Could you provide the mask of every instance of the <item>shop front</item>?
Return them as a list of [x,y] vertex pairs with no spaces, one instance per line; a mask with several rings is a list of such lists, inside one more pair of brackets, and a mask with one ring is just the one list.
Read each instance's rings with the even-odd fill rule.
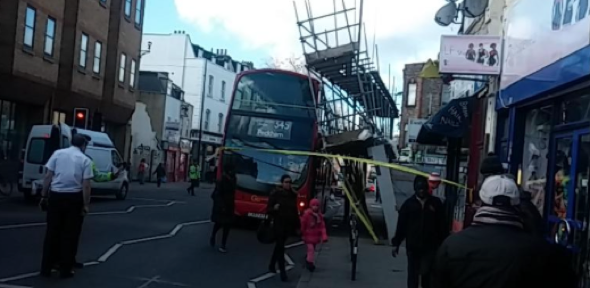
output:
[[[201,173],[203,180],[209,182],[213,182],[215,179],[217,164],[216,157],[218,150],[222,145],[223,138],[223,134],[208,132],[204,131],[202,135],[201,141],[193,141],[193,155],[194,159],[197,159],[201,169]],[[197,151],[198,143],[200,143],[200,151]]]
[[588,232],[589,212],[588,182],[590,174],[590,20],[587,6],[578,5],[562,7],[562,1],[522,0],[508,7],[506,16],[505,54],[499,94],[496,105],[498,117],[496,150],[508,165],[510,172],[516,176],[524,191],[530,193],[531,199],[546,220],[546,237],[552,240],[557,232],[556,227],[565,220],[571,226],[571,236],[564,245],[576,254],[576,264],[584,282],[581,287],[590,287],[590,278],[586,267],[590,250]]

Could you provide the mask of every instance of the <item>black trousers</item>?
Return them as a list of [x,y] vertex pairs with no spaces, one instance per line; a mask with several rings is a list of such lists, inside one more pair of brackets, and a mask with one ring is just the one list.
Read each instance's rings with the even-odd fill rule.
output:
[[214,241],[219,230],[222,230],[222,239],[221,246],[222,248],[226,248],[226,246],[231,226],[230,224],[222,223],[224,224],[219,223],[215,223],[212,232],[211,239]]
[[83,216],[79,218],[77,229],[78,229],[76,235],[77,236],[76,239],[74,246],[74,258],[73,263],[76,263],[76,257],[78,250],[80,239],[81,234],[84,220],[85,217]]
[[286,275],[285,255],[285,245],[287,238],[287,236],[283,233],[276,233],[276,240],[275,245],[272,256],[271,257],[271,261],[269,267],[274,269],[276,266],[278,264],[281,275]]
[[157,177],[157,187],[160,187],[162,182],[162,177],[158,176]]
[[72,269],[74,264],[82,222],[83,200],[82,192],[72,193],[59,193],[51,192],[47,210],[47,222],[46,233],[44,243],[41,272],[46,273],[50,273],[55,264],[59,264],[60,269],[62,273],[69,273]]
[[189,186],[188,190],[190,193],[190,194],[194,196],[194,188],[200,187],[199,186],[199,179],[191,179],[190,181],[191,185]]
[[431,288],[431,278],[432,266],[435,256],[435,252],[417,252],[407,251],[408,263],[408,269],[407,288],[419,288],[420,286],[423,288]]

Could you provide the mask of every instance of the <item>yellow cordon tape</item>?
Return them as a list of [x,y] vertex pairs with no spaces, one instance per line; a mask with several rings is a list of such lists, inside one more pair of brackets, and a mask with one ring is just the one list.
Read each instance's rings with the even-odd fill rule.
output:
[[[387,168],[428,178],[430,174],[414,169],[396,164],[378,161],[362,158],[313,152],[308,151],[286,150],[269,149],[247,148],[221,147],[220,150],[238,151],[247,150],[287,155],[304,156],[313,156],[339,160],[342,159],[351,161],[355,161],[363,163]],[[355,205],[356,201],[346,187],[346,185],[343,185],[343,189],[354,210],[369,232],[375,243],[378,243],[379,241],[373,230],[372,226],[362,211]],[[457,187],[461,189],[466,189],[469,193],[472,190],[461,184],[451,181],[442,178],[440,182]]]
[[358,202],[354,199],[353,199],[352,195],[346,187],[346,185],[342,186],[344,192],[348,199],[351,204],[351,206],[355,212],[355,213],[359,218],[369,232],[375,243],[378,244],[379,240],[374,231],[370,221],[368,221],[368,217],[366,217],[362,210],[357,207],[356,202]]

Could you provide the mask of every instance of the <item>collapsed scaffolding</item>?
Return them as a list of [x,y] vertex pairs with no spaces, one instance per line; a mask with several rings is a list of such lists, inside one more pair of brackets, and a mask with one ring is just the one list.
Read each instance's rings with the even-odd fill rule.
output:
[[[333,9],[329,13],[314,17],[309,0],[304,0],[306,19],[301,19],[295,1],[294,8],[307,72],[311,78],[319,79],[324,85],[323,93],[319,95],[316,110],[318,122],[328,150],[332,153],[373,159],[378,161],[389,162],[394,159],[392,148],[390,140],[393,135],[394,119],[398,117],[399,112],[390,92],[392,87],[387,87],[379,74],[378,47],[373,45],[373,58],[378,59],[374,63],[369,54],[369,47],[366,35],[366,29],[363,22],[363,0],[360,0],[357,11],[357,0],[351,5],[347,5],[346,0],[341,0],[341,6],[337,5],[337,0],[333,0]],[[397,220],[397,215],[390,173],[378,173],[378,184],[383,202],[394,204],[382,206],[387,229],[387,233],[391,239]],[[360,196],[359,203],[346,203],[344,217],[348,220],[350,205],[361,205],[368,214],[368,210],[364,197],[363,189],[359,189],[357,184],[365,185],[364,176],[367,172],[365,167],[356,173],[352,172],[358,163],[345,163],[345,171],[360,183],[350,183],[355,186],[354,193]]]
[[399,112],[392,98],[390,87],[386,87],[379,73],[378,47],[373,44],[373,55],[377,57],[376,65],[369,55],[369,47],[363,22],[363,0],[360,0],[360,7],[358,13],[356,7],[348,8],[345,0],[341,0],[341,6],[337,6],[337,1],[333,0],[333,12],[314,17],[309,0],[304,0],[307,18],[301,21],[295,1],[294,5],[303,53],[305,58],[307,70],[310,76],[321,80],[330,91],[324,90],[318,102],[318,118],[324,134],[329,135],[366,128],[374,135],[391,137],[393,133],[393,120],[398,117]]

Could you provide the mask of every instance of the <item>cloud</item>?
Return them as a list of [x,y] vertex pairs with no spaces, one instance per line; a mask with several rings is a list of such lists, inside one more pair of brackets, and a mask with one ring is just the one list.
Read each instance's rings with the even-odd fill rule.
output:
[[[182,20],[193,25],[198,29],[207,33],[217,33],[221,31],[228,33],[245,49],[257,51],[277,58],[303,54],[292,0],[218,0],[212,1],[174,0],[179,14]],[[447,28],[438,27],[433,21],[435,12],[446,3],[441,0],[422,0],[418,1],[398,0],[364,0],[363,20],[366,24],[367,39],[371,48],[374,38],[378,44],[381,73],[387,78],[388,64],[392,65],[392,74],[400,76],[405,63],[420,62],[437,56],[441,33],[454,33]],[[315,17],[333,12],[333,0],[310,0],[312,13]],[[347,8],[357,7],[356,13],[351,12],[347,14],[349,23],[358,23],[359,0],[344,0]],[[315,32],[334,29],[334,17],[315,22]],[[296,0],[300,21],[308,18],[304,1]],[[338,32],[339,44],[347,41],[348,31]],[[337,18],[338,26],[342,26],[347,20],[343,13]],[[337,39],[333,36],[328,38],[329,45],[334,46]],[[342,9],[342,0],[336,0],[338,9]],[[353,39],[357,39],[357,31],[353,31]],[[372,57],[372,48],[368,50]]]

